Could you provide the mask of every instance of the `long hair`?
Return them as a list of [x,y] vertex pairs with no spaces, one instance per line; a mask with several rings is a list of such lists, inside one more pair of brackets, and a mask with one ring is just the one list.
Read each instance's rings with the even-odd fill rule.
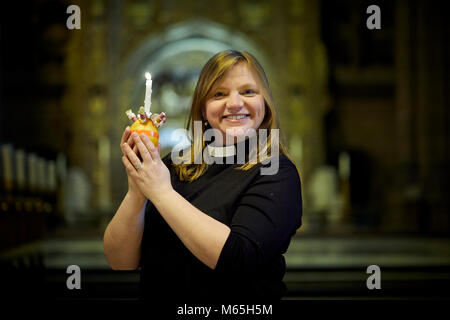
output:
[[[193,160],[203,156],[203,151],[206,146],[203,135],[208,127],[203,125],[201,127],[201,135],[194,135],[194,122],[199,121],[204,122],[203,113],[207,100],[210,98],[212,90],[223,78],[226,73],[234,66],[239,63],[245,63],[255,76],[263,97],[264,98],[265,114],[264,118],[258,129],[267,129],[267,138],[263,144],[259,144],[259,148],[256,152],[256,162],[252,162],[248,161],[235,169],[242,170],[247,170],[253,167],[257,163],[259,163],[268,158],[272,148],[272,129],[279,129],[279,120],[275,109],[272,95],[267,78],[263,69],[259,62],[249,53],[235,50],[226,50],[218,53],[208,60],[201,72],[194,92],[186,129],[191,132],[192,142],[191,146],[182,156],[183,161],[179,164],[173,164],[175,171],[178,175],[180,180],[191,182],[200,177],[207,169],[209,165],[202,160],[200,164]],[[277,141],[279,144],[279,153],[288,156],[287,152],[281,141]]]

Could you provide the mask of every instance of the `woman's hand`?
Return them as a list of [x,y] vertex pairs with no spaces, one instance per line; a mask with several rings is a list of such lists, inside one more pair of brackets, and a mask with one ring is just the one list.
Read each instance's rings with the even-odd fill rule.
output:
[[[136,151],[137,151],[137,147],[135,145],[134,148],[133,148],[134,142],[134,141],[131,136],[131,130],[129,126],[128,125],[123,133],[121,141],[121,149],[124,156],[126,152],[124,148],[124,143],[126,143],[132,148]],[[145,197],[143,193],[142,193],[137,185],[130,176],[127,171],[128,185],[128,194],[129,194],[134,197],[143,198]]]
[[[171,191],[172,187],[170,177],[170,173],[168,169],[162,161],[160,157],[160,144],[157,149],[145,134],[138,135],[136,132],[131,135],[131,145],[127,142],[122,144],[122,148],[124,152],[122,159],[127,171],[127,175],[130,177],[132,185],[137,187],[144,196],[153,201],[160,194]],[[133,142],[142,159],[142,162],[139,158],[136,152],[132,150]]]

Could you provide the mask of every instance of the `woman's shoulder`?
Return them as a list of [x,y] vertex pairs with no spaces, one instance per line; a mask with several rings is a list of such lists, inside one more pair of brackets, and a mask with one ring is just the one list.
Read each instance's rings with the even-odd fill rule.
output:
[[252,194],[255,193],[269,194],[271,195],[276,194],[278,199],[282,202],[292,205],[292,201],[299,201],[295,203],[301,204],[301,200],[302,186],[299,172],[297,167],[289,157],[283,154],[281,154],[276,157],[269,158],[270,162],[261,164],[259,171],[249,187]]
[[280,154],[279,156],[280,166],[293,168],[297,170],[297,166],[295,164],[288,156],[284,154]]
[[261,175],[274,176],[278,176],[288,174],[293,174],[299,177],[298,168],[288,156],[284,154],[279,154],[279,155],[266,159],[261,165]]

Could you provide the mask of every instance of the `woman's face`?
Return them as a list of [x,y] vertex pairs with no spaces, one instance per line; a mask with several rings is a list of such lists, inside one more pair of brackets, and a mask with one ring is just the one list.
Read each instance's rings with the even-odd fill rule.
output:
[[212,128],[218,129],[223,134],[223,145],[227,144],[226,133],[230,137],[227,139],[233,143],[243,140],[248,130],[253,129],[257,130],[264,119],[265,111],[265,106],[264,99],[261,93],[261,89],[251,71],[245,63],[239,63],[234,66],[225,74],[223,79],[213,88],[212,95],[206,102],[205,109],[202,116],[208,121]]

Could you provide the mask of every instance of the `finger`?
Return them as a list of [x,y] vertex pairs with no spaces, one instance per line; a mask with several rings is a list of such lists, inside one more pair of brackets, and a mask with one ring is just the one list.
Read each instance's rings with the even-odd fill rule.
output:
[[160,143],[158,143],[158,147],[157,147],[159,155],[161,154],[161,147]]
[[144,162],[153,160],[148,149],[147,148],[144,144],[139,136],[139,135],[133,133],[133,137],[135,141],[135,143]]
[[136,177],[137,173],[137,171],[135,167],[133,167],[132,163],[131,163],[127,157],[128,156],[123,155],[122,157],[122,161],[125,167],[126,171],[129,176],[133,178]]
[[[131,137],[131,130],[129,126],[127,126],[122,136],[121,145],[122,153],[125,154],[125,151],[123,147],[124,147],[124,143],[127,143],[133,149],[134,141]],[[131,145],[130,143],[131,141]]]
[[125,155],[129,160],[134,167],[136,168],[137,165],[141,164],[141,162],[133,150],[125,143],[124,145]]
[[141,161],[143,161],[138,149],[136,145],[135,146],[134,144],[133,151]]
[[[130,135],[130,137],[126,143],[138,157],[141,161],[143,161],[142,160],[140,156],[139,152],[134,142],[134,140]],[[123,154],[124,154],[125,156],[126,152],[124,148],[124,144],[121,145],[121,146]]]
[[[156,160],[160,158],[158,148],[156,148],[151,140],[145,134],[141,134],[141,139],[144,144],[149,151],[151,156],[153,160]],[[159,146],[159,143],[158,144]]]
[[131,131],[130,127],[128,126],[127,126],[123,133],[121,141],[121,146],[125,143],[130,135]]
[[130,148],[134,149],[132,148],[135,147],[135,143],[133,137],[130,135],[127,141],[127,143],[130,147]]

